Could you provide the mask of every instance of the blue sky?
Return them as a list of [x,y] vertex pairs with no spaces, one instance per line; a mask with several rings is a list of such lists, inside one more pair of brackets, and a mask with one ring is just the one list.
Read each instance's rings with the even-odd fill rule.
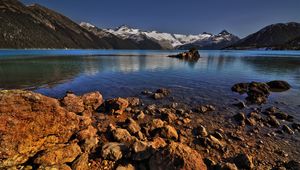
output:
[[144,30],[156,30],[165,32],[191,34],[196,34],[204,32],[218,33],[222,30],[225,29],[241,37],[257,31],[263,27],[270,24],[284,22],[300,22],[300,0],[150,0],[62,0],[20,0],[26,4],[37,3],[59,12],[78,22],[84,21],[89,22],[101,28],[113,28],[124,24],[140,28]]

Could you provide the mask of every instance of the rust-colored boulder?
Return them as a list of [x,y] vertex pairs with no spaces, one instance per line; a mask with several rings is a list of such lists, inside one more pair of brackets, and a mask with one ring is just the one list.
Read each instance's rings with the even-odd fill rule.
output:
[[149,164],[150,170],[163,170],[167,169],[172,170],[206,170],[207,168],[202,159],[202,157],[198,152],[183,144],[174,142],[170,142],[172,143],[161,151],[157,151],[150,159]]
[[58,100],[44,96],[43,95],[31,92],[16,90],[10,91],[4,90],[0,92],[0,159],[0,168],[15,166],[23,163],[40,151],[54,146],[54,145],[68,142],[70,138],[79,128],[79,120],[77,115],[61,107]]
[[59,165],[61,164],[73,162],[76,158],[81,152],[81,150],[79,146],[75,143],[73,144],[62,146],[57,146],[53,148],[47,150],[41,153],[34,161],[34,163],[42,165],[49,165],[47,166],[54,165]]
[[76,94],[71,93],[67,93],[66,95],[61,101],[62,104],[68,111],[76,113],[80,113],[84,111],[84,104],[82,98],[79,96],[74,95]]
[[58,165],[46,166],[42,165],[37,169],[40,170],[71,170],[71,168],[67,165],[65,164],[61,164],[63,165]]
[[119,115],[123,114],[124,110],[128,107],[129,104],[127,99],[122,98],[118,97],[120,98],[116,98],[105,101],[102,106],[101,106],[99,110],[110,114],[114,114]]
[[88,153],[84,153],[74,161],[72,165],[72,169],[77,170],[88,170],[90,169],[89,164],[88,155],[89,157]]
[[85,94],[82,97],[83,102],[85,107],[90,107],[88,106],[92,107],[93,110],[95,110],[103,103],[103,99],[102,95],[98,92],[93,92]]

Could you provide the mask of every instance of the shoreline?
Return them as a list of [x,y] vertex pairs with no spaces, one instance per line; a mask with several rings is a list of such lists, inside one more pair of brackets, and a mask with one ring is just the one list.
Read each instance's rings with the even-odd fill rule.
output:
[[[80,169],[112,169],[124,167],[146,168],[181,167],[181,169],[212,169],[216,168],[227,169],[242,168],[247,169],[268,169],[285,167],[287,170],[289,166],[299,167],[300,156],[299,139],[292,137],[299,134],[299,122],[294,122],[290,128],[292,132],[286,129],[286,124],[291,124],[277,117],[270,119],[272,114],[277,112],[269,109],[261,110],[259,106],[254,110],[248,113],[232,112],[222,106],[205,105],[189,106],[183,103],[154,104],[150,103],[146,105],[139,98],[133,97],[104,100],[99,92],[92,92],[78,97],[69,91],[63,99],[50,98],[33,92],[17,90],[1,90],[0,95],[0,118],[4,123],[0,128],[2,135],[1,145],[8,149],[0,148],[0,167],[35,168],[45,169],[50,167],[60,169]],[[155,92],[144,91],[143,94],[157,102],[166,100],[171,92],[166,89],[160,89]],[[166,165],[157,161],[158,156],[166,161],[170,159],[175,161]],[[188,156],[193,153],[199,156],[194,158]],[[268,111],[269,115],[264,113]],[[62,158],[58,160],[53,158]]]

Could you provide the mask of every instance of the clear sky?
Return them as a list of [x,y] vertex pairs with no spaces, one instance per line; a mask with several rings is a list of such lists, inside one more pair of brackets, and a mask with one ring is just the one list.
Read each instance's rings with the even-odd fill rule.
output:
[[125,24],[134,27],[140,28],[144,30],[156,30],[165,32],[191,34],[196,34],[204,32],[218,33],[222,30],[225,29],[241,37],[257,31],[263,27],[270,24],[284,22],[300,22],[300,0],[150,0],[61,0],[20,0],[26,4],[37,3],[59,12],[78,22],[84,21],[89,22],[101,28],[113,28]]

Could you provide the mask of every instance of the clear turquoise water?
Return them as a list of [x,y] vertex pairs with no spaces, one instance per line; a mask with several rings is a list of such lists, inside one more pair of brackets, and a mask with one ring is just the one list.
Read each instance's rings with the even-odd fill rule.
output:
[[202,58],[197,62],[192,63],[186,62],[173,58],[166,57],[167,55],[176,53],[179,51],[101,50],[0,50],[0,89],[30,89],[54,97],[62,97],[67,90],[71,90],[78,94],[98,90],[107,98],[119,96],[133,96],[140,95],[140,92],[146,89],[153,90],[163,87],[170,88],[173,92],[174,101],[183,101],[190,104],[203,103],[214,103],[221,104],[225,106],[231,104],[235,98],[241,99],[244,97],[237,94],[232,93],[230,89],[232,85],[239,82],[260,81],[264,82],[277,79],[287,81],[291,84],[293,88],[287,92],[279,93],[272,93],[268,104],[279,103],[288,111],[295,115],[300,114],[300,51],[200,51]]

